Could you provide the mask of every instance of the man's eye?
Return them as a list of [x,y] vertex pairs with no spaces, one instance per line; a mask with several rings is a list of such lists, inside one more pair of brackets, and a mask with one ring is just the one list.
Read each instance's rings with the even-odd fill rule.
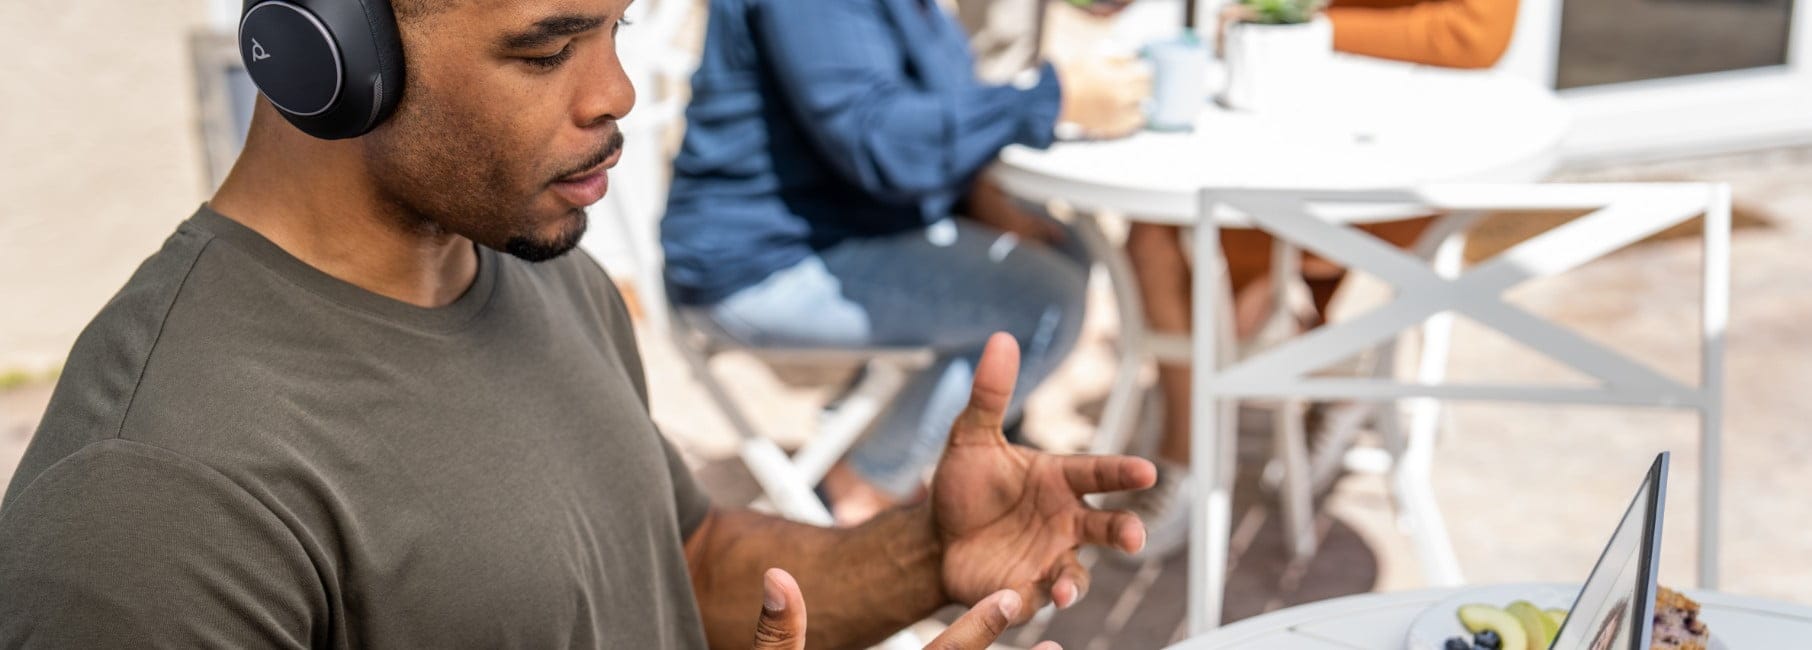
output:
[[628,18],[624,17],[619,19],[612,25],[612,34],[614,35],[623,28],[633,25],[635,23]]
[[557,67],[562,64],[570,58],[573,52],[573,43],[569,41],[560,51],[552,55],[544,57],[524,57],[522,60],[532,66],[544,69],[551,69]]

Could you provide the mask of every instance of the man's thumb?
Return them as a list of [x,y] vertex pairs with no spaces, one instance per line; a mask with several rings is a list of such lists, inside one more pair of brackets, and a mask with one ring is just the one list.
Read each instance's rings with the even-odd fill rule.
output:
[[757,623],[753,647],[757,650],[803,650],[805,646],[807,617],[803,596],[794,578],[784,570],[772,568],[766,571],[763,580],[763,603],[761,613]]
[[1022,598],[1014,591],[1002,590],[985,598],[956,620],[939,636],[926,646],[926,650],[985,650],[999,638],[1019,615],[1023,605]]

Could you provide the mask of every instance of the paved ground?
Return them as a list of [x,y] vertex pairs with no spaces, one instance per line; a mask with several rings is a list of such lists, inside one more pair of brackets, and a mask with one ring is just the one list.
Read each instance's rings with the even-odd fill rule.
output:
[[[1729,334],[1723,587],[1730,592],[1812,603],[1812,474],[1803,470],[1812,464],[1812,403],[1802,397],[1812,380],[1812,335],[1804,324],[1812,312],[1812,221],[1812,149],[1782,151],[1568,174],[1577,179],[1715,179],[1733,182],[1744,215],[1735,242],[1733,310]],[[1578,579],[1588,570],[1653,451],[1672,449],[1677,457],[1664,550],[1663,582],[1691,583],[1698,472],[1693,417],[1657,411],[1473,405],[1455,408],[1438,456],[1434,479],[1468,578],[1477,582]],[[1267,446],[1261,429],[1245,430],[1229,617],[1234,618],[1341,594],[1411,588],[1423,584],[1404,540],[1394,529],[1388,495],[1378,477],[1350,476],[1337,483],[1319,519],[1323,550],[1313,561],[1292,565],[1281,552],[1277,521],[1251,475]],[[1511,293],[1515,301],[1683,378],[1693,377],[1697,242],[1689,237],[1648,242],[1558,280],[1537,282]],[[1136,569],[1098,562],[1095,590],[1086,604],[1022,633],[1058,639],[1071,648],[1145,648],[1162,646],[1178,633],[1182,621],[1184,565],[1178,560]],[[733,459],[733,441],[663,339],[643,333],[657,418],[693,459],[713,492],[728,503],[748,500],[752,484]],[[1099,291],[1081,350],[1033,401],[1029,427],[1035,438],[1055,449],[1083,446],[1110,373],[1115,321],[1107,297]],[[830,377],[781,376],[748,359],[728,358],[721,363],[777,437],[795,442],[809,426]],[[1462,327],[1457,335],[1453,375],[1463,379],[1568,378],[1568,371],[1478,327]],[[50,393],[41,385],[0,392],[0,480],[9,476]],[[1524,228],[1495,224],[1502,239]]]

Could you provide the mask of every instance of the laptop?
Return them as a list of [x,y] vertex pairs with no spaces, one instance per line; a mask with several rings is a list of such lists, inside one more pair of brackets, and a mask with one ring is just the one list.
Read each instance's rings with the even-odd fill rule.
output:
[[1670,455],[1664,451],[1656,457],[1639,489],[1572,606],[1550,649],[1555,650],[1646,650],[1650,649],[1657,591],[1657,571]]

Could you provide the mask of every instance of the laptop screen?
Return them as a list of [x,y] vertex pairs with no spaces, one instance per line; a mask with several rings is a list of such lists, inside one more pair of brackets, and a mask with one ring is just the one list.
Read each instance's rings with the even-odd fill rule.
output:
[[1646,650],[1650,647],[1663,505],[1669,456],[1664,452],[1658,456],[1572,607],[1551,648],[1555,650]]

